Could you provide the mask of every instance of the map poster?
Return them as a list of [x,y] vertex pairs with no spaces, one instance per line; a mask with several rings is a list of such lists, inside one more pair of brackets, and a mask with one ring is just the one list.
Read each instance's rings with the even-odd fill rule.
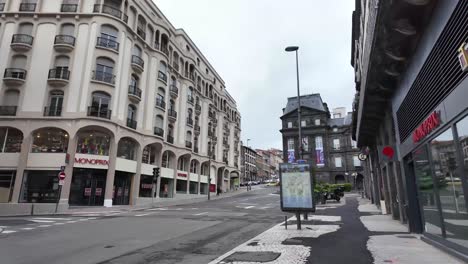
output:
[[313,198],[313,181],[312,172],[310,164],[294,164],[284,163],[280,164],[281,200],[281,207],[282,211],[293,211],[295,212],[300,211],[315,212],[315,204]]

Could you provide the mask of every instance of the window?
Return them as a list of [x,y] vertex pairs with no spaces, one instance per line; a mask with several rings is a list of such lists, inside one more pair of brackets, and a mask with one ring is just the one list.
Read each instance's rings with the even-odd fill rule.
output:
[[356,156],[353,156],[353,163],[354,167],[361,167],[361,162],[358,157],[359,156],[354,155]]
[[295,149],[294,138],[289,138],[287,142],[288,142],[288,150],[293,150]]
[[46,107],[45,112],[46,116],[61,116],[63,100],[64,95],[63,91],[55,90],[50,93],[49,98],[49,107]]
[[287,125],[288,128],[292,128],[292,122],[288,122]]
[[342,158],[340,157],[335,157],[335,167],[340,168],[342,167]]
[[55,203],[58,198],[58,176],[57,178],[58,171],[42,171],[25,171],[25,173],[23,181],[23,185],[20,197],[20,202],[45,203]]
[[89,130],[78,133],[77,153],[86,154],[100,155],[109,156],[110,136],[104,133],[98,131]]
[[19,130],[14,128],[4,127],[0,127],[0,153],[17,153],[21,152],[21,146],[23,138],[22,132]]
[[333,139],[333,148],[338,150],[339,148],[340,150],[340,140],[338,139]]
[[338,130],[338,128],[334,127],[333,130],[333,132],[337,132]]
[[156,154],[156,147],[153,146],[155,145],[149,145],[145,147],[142,154],[142,163],[149,164],[155,164]]
[[33,137],[32,152],[35,153],[66,153],[68,146],[68,136],[67,132],[57,128],[44,128],[37,130],[33,133]]
[[306,136],[302,138],[302,146],[304,151],[308,152],[309,150],[309,138]]
[[101,28],[101,33],[99,38],[98,39],[98,46],[113,49],[117,51],[119,47],[119,43],[117,41],[118,31],[115,27],[108,25],[103,25]]
[[111,98],[108,94],[101,92],[94,92],[92,96],[91,111],[100,115],[106,115],[109,110],[110,98]]
[[133,140],[129,138],[124,138],[119,141],[119,142],[117,150],[117,157],[129,160],[135,160],[135,154],[137,147],[137,143]]
[[301,127],[306,127],[306,122],[307,121],[303,120],[301,122]]
[[136,112],[137,110],[135,106],[130,104],[128,107],[128,111],[127,118],[131,120],[136,120],[137,116],[136,118]]
[[357,148],[357,142],[351,139],[351,144],[353,148]]
[[318,125],[316,126],[320,125],[320,119],[316,119],[315,121],[315,125]]
[[92,78],[95,80],[113,84],[115,80],[114,79],[113,70],[114,66],[114,62],[110,59],[105,57],[98,57],[96,61],[96,67],[95,76]]
[[166,150],[163,154],[162,159],[161,167],[168,168],[170,168],[171,163],[170,162],[171,160],[168,152]]

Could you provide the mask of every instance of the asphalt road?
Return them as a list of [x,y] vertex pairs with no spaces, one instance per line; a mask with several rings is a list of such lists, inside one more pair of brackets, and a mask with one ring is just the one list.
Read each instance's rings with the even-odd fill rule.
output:
[[278,195],[274,193],[278,188],[263,188],[228,198],[203,202],[194,204],[129,212],[108,212],[101,215],[81,215],[65,216],[0,218],[0,226],[3,230],[0,234],[0,255],[2,264],[51,263],[69,264],[76,263],[191,263],[196,264],[207,263],[240,244],[254,237],[283,220],[285,214],[280,211]]

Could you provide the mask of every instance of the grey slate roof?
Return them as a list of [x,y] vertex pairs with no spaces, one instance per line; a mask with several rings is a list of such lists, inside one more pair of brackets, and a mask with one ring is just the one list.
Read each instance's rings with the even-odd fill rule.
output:
[[352,121],[352,113],[347,113],[347,115],[346,116],[342,118],[338,118],[330,119],[328,120],[328,124],[330,127],[335,126],[347,126],[351,125]]
[[[301,105],[302,107],[306,107],[314,109],[321,111],[326,111],[323,105],[323,102],[321,97],[320,94],[311,94],[307,95],[300,96],[301,100]],[[284,110],[283,115],[285,115],[292,112],[298,108],[298,98],[296,97],[289,97],[288,100],[286,107]]]

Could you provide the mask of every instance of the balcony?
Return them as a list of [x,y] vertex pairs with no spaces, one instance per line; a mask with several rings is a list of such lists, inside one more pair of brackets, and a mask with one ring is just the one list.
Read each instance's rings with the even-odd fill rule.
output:
[[164,137],[164,131],[163,129],[158,127],[154,127],[154,135],[162,137]]
[[191,127],[193,127],[193,119],[187,118],[186,122],[187,120],[187,125]]
[[24,84],[26,78],[27,72],[27,71],[23,69],[13,68],[6,68],[4,73],[4,77],[3,80],[6,85],[14,86],[18,86]]
[[177,62],[173,62],[173,68],[177,71],[179,71],[179,64]]
[[170,93],[171,97],[175,99],[176,98],[178,97],[178,88],[174,85],[170,85]]
[[97,107],[90,106],[88,109],[87,115],[91,117],[95,117],[109,119],[111,118],[111,113],[112,111],[106,108],[102,108],[100,109]]
[[48,77],[48,83],[53,86],[57,87],[60,86],[64,86],[68,84],[69,82],[70,74],[70,70],[69,72],[68,67],[60,67],[53,69],[49,70]]
[[69,52],[73,50],[75,45],[75,37],[70,35],[57,35],[55,38],[54,43],[54,47],[57,52]]
[[11,45],[10,45],[12,49],[18,52],[24,52],[29,51],[32,47],[33,42],[34,38],[30,35],[26,34],[14,34],[12,37]]
[[62,4],[61,7],[61,12],[77,12],[77,9],[78,5],[76,4]]
[[201,113],[201,105],[198,104],[198,102],[195,106],[195,111],[196,115],[200,115]]
[[169,135],[167,137],[167,142],[171,144],[175,143],[174,142],[174,137]]
[[136,55],[132,55],[131,63],[132,67],[136,72],[140,73],[144,71],[144,62],[142,58]]
[[193,105],[194,104],[194,100],[193,96],[189,95],[187,98],[187,102]]
[[166,43],[166,45],[162,45],[161,47],[161,51],[168,57],[169,57],[169,51],[167,45]]
[[199,125],[195,125],[194,130],[195,135],[199,135],[201,131],[201,129]]
[[16,116],[17,108],[17,106],[0,106],[0,116]]
[[124,14],[117,8],[107,5],[102,5],[102,9],[100,4],[95,4],[94,7],[93,12],[96,13],[100,13],[107,14],[122,20],[127,23],[128,21],[128,16]]
[[129,127],[133,129],[136,129],[137,125],[137,121],[129,118],[127,118],[127,124],[126,122],[127,127]]
[[165,111],[166,105],[166,103],[164,102],[165,101],[159,98],[157,98],[156,101],[156,107],[160,108],[161,110]]
[[34,3],[21,3],[19,9],[19,11],[24,12],[34,12],[36,8],[36,4]]
[[96,47],[106,49],[108,49],[112,51],[117,52],[119,51],[119,44],[117,41],[110,39],[106,38],[98,37]]
[[192,142],[190,141],[185,141],[185,147],[191,149],[192,149]]
[[159,71],[158,74],[158,79],[166,83],[167,83],[167,75],[161,71]]
[[146,35],[145,30],[140,27],[137,27],[137,35],[139,35],[144,40],[146,39]]
[[92,80],[94,81],[103,83],[108,84],[114,86],[115,82],[115,75],[114,75],[111,73],[100,71],[93,71],[92,74]]
[[128,95],[130,100],[131,100],[136,103],[139,103],[141,100],[142,90],[137,87],[133,85],[129,85]]
[[169,121],[174,122],[177,120],[177,112],[175,110],[171,109],[168,112],[168,117]]
[[44,108],[44,116],[48,116],[57,117],[61,116],[62,111],[62,107],[53,106],[51,107],[49,106]]

